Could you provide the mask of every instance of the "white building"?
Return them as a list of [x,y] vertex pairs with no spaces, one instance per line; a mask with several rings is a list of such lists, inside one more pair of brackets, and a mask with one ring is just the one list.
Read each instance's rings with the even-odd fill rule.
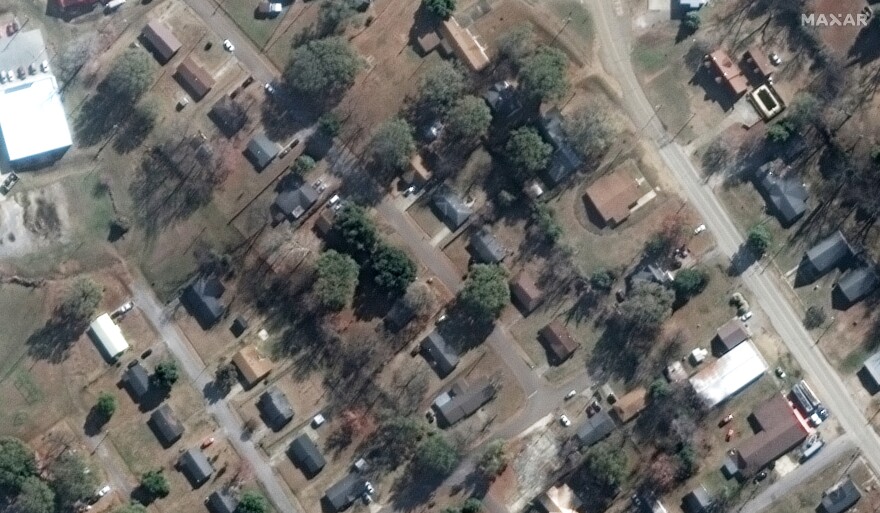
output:
[[751,341],[747,340],[736,346],[717,360],[690,378],[691,383],[696,392],[710,408],[718,405],[756,380],[767,370],[767,365],[760,353]]
[[91,323],[89,328],[90,334],[105,356],[111,360],[115,360],[130,347],[123,335],[120,328],[112,319],[109,314],[105,313],[100,316]]

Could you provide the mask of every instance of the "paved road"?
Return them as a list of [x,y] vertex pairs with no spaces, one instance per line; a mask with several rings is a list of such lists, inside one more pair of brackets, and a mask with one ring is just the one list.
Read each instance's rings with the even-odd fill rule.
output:
[[[630,20],[616,16],[610,3],[603,0],[590,0],[586,3],[594,14],[603,67],[618,80],[630,116],[637,126],[645,126],[644,137],[651,142],[717,241],[720,250],[731,258],[745,241],[723,206],[679,145],[670,138],[657,118],[634,73],[630,60],[629,28]],[[866,459],[876,472],[880,472],[880,438],[868,424],[865,417],[835,370],[828,362],[802,324],[801,317],[791,305],[782,289],[786,286],[774,272],[763,272],[760,266],[753,266],[742,275],[744,285],[750,290],[793,355],[811,380],[811,385],[863,452]]]
[[[130,284],[134,302],[153,326],[196,388],[201,391],[209,384],[213,376],[189,342],[170,319],[170,312],[158,300],[149,286],[140,279]],[[222,431],[241,458],[249,463],[257,479],[261,483],[276,511],[296,513],[304,511],[298,503],[285,492],[285,486],[259,451],[250,440],[243,440],[241,435],[244,430],[241,420],[225,400],[207,403],[206,411],[214,416]]]

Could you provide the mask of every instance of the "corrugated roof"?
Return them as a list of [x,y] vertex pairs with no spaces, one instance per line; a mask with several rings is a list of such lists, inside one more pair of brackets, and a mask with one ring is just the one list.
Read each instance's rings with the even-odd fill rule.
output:
[[720,358],[707,366],[689,379],[695,391],[703,400],[710,409],[741,390],[760,377],[767,369],[767,365],[760,353],[751,341],[745,341],[735,347]]
[[198,101],[202,98],[212,89],[215,84],[214,80],[210,73],[194,61],[191,56],[187,56],[177,68],[177,75],[189,91],[194,100]]
[[182,46],[179,40],[175,37],[170,28],[158,20],[152,20],[143,29],[143,35],[155,50],[163,63],[169,60]]

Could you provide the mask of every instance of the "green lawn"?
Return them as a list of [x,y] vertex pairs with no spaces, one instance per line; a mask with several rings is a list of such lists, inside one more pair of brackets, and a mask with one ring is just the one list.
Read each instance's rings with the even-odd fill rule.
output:
[[649,46],[638,45],[633,52],[633,59],[634,63],[639,70],[648,73],[654,73],[662,69],[666,63],[668,53],[668,49],[663,47]]
[[3,356],[0,366],[0,383],[8,378],[11,372],[26,352],[25,342],[32,333],[41,327],[45,320],[43,313],[44,292],[39,289],[32,289],[14,285],[0,285],[0,318],[3,324],[3,328],[0,332],[0,350]]
[[258,47],[263,48],[267,43],[278,26],[289,11],[289,8],[276,18],[257,19],[255,16],[255,7],[258,2],[249,2],[241,0],[223,0],[222,7],[242,30]]
[[576,0],[555,0],[547,4],[555,14],[561,18],[570,20],[564,29],[579,35],[586,43],[591,44],[594,36],[594,28],[592,19],[589,13],[583,4]]

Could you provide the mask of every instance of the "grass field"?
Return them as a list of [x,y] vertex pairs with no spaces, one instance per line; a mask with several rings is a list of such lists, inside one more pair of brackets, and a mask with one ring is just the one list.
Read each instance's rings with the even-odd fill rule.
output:
[[255,17],[255,7],[258,2],[247,2],[240,0],[224,0],[222,3],[222,8],[239,27],[258,47],[263,48],[271,37],[276,28],[280,25],[286,14],[290,13],[289,9],[283,12],[275,18],[271,18],[259,19]]
[[567,19],[570,20],[566,25],[565,30],[574,32],[585,41],[592,42],[594,34],[594,28],[592,19],[584,4],[576,0],[553,0],[546,5],[558,16],[563,20]]
[[0,332],[0,350],[3,356],[0,366],[0,382],[5,381],[26,352],[25,342],[32,333],[41,327],[44,321],[43,312],[44,292],[39,289],[32,289],[14,285],[1,285],[0,290],[0,318],[3,322],[3,328]]

